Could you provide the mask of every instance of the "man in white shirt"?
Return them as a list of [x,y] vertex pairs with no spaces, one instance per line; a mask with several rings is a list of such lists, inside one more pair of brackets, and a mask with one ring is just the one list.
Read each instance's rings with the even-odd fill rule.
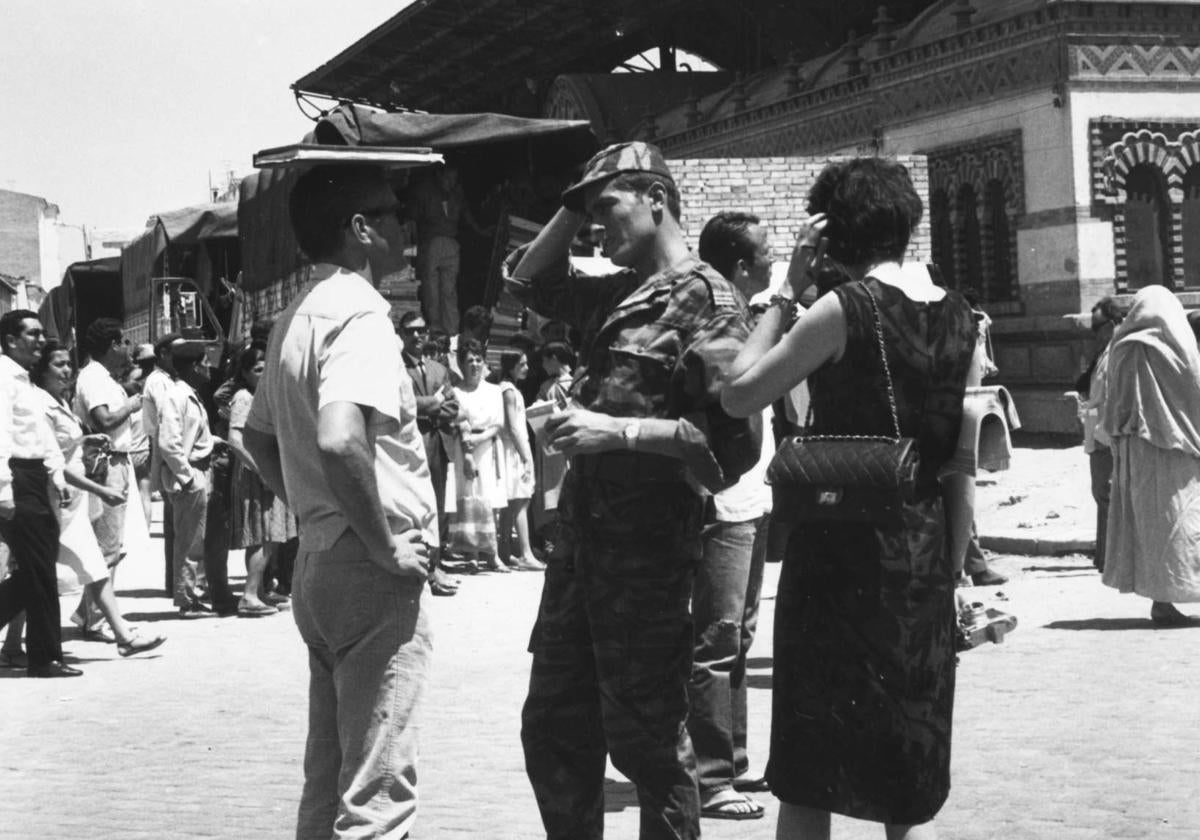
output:
[[[702,535],[703,552],[693,587],[694,657],[688,692],[690,709],[687,724],[696,755],[702,817],[725,819],[754,819],[764,816],[764,806],[745,794],[766,789],[764,781],[748,772],[746,656],[755,636],[766,553],[767,526],[773,500],[764,475],[775,448],[771,437],[764,433],[759,461],[733,485],[709,498]],[[726,211],[712,217],[701,232],[698,245],[700,257],[730,281],[748,299],[768,287],[772,263],[766,229],[754,214]],[[764,415],[764,429],[771,425]]]
[[274,325],[265,367],[244,432],[244,442],[268,487],[286,500],[300,520],[301,540],[293,577],[293,616],[310,653],[309,727],[297,839],[406,837],[416,815],[417,711],[429,668],[430,638],[423,598],[438,534],[435,498],[417,420],[416,401],[389,318],[389,307],[374,285],[399,266],[404,245],[396,198],[379,168],[358,166],[326,166],[311,169],[298,179],[290,199],[291,220],[300,246],[313,261],[312,279]]
[[26,615],[28,661],[27,674],[34,677],[74,677],[83,672],[62,663],[61,618],[55,565],[59,538],[57,507],[66,492],[63,457],[28,375],[45,343],[44,331],[35,312],[17,309],[0,316],[0,457],[0,536],[10,549],[14,566],[11,576],[0,582],[0,626],[6,625],[23,610]]
[[[179,333],[169,333],[160,337],[154,346],[155,368],[147,375],[142,392],[142,425],[151,445],[150,476],[150,488],[152,492],[161,489],[158,484],[158,476],[161,466],[161,453],[157,444],[158,416],[167,394],[173,387],[176,379],[171,362],[171,348],[183,339]],[[162,493],[165,579],[164,591],[169,597],[174,593],[174,575],[172,564],[174,535],[173,520],[168,494]]]
[[[130,361],[129,346],[123,334],[120,322],[111,318],[98,318],[89,325],[81,343],[90,360],[78,373],[73,406],[76,414],[93,431],[106,434],[111,442],[107,471],[103,481],[106,487],[128,499],[133,481],[130,454],[133,442],[130,416],[141,407],[141,398],[128,396],[119,381]],[[123,549],[127,502],[109,506],[93,495],[89,504],[89,516],[111,577],[124,554]],[[73,620],[82,626],[84,636],[111,640],[111,633],[97,607],[85,592]]]
[[213,614],[203,600],[208,594],[205,543],[210,464],[214,443],[207,412],[195,390],[208,382],[209,370],[203,346],[181,343],[172,348],[172,363],[179,377],[164,395],[157,419],[157,444],[160,451],[158,483],[165,497],[169,498],[174,530],[172,565],[174,571],[173,596],[181,618],[198,618]]

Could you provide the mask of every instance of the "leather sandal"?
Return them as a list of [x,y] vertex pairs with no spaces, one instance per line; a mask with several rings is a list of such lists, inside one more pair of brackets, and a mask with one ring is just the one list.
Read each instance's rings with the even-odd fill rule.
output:
[[135,654],[147,652],[159,647],[166,641],[166,637],[161,635],[147,636],[140,633],[135,633],[125,642],[117,642],[118,653],[123,657],[128,657]]

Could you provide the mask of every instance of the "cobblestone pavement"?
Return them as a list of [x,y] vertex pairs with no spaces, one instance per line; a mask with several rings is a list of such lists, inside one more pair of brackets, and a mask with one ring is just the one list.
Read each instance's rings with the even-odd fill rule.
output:
[[[167,644],[151,655],[122,660],[112,646],[69,639],[69,659],[86,670],[75,680],[34,680],[0,670],[0,838],[288,838],[294,829],[306,711],[306,660],[290,616],[179,621],[162,593],[159,563],[141,558],[123,567],[117,584],[123,607],[138,623],[170,634]],[[1013,579],[987,600],[1020,616],[1020,627],[1005,644],[965,653],[959,669],[951,796],[939,819],[942,837],[966,840],[1083,840],[1142,837],[1196,839],[1200,832],[1195,766],[1200,750],[1200,679],[1197,675],[1200,629],[1152,630],[1147,601],[1103,588],[1086,557],[996,557],[993,566]],[[466,576],[459,596],[432,600],[437,664],[422,732],[421,813],[413,837],[535,838],[543,835],[524,772],[517,730],[529,662],[525,647],[539,592],[539,574]],[[751,761],[766,761],[772,652],[768,631],[752,650]],[[609,768],[608,836],[635,838],[638,811],[631,785]],[[767,818],[752,822],[704,821],[705,837],[772,838],[778,803],[766,794]],[[835,818],[835,838],[882,838],[881,827]],[[770,627],[777,567],[768,568],[763,627]]]

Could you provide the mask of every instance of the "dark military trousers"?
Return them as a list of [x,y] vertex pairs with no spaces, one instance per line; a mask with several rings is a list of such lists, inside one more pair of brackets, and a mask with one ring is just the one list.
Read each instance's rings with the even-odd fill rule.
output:
[[686,688],[692,662],[692,630],[689,605],[697,553],[692,547],[629,538],[607,539],[593,535],[581,542],[568,559],[556,559],[549,565],[530,647],[533,659],[529,690],[522,716],[522,736],[527,770],[549,840],[592,840],[603,837],[605,756],[636,785],[641,815],[639,838],[699,838],[699,800],[695,759],[685,724],[688,707]]

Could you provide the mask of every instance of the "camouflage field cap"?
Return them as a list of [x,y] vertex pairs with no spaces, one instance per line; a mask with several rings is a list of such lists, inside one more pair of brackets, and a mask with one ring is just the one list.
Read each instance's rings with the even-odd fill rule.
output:
[[562,194],[563,205],[572,211],[583,212],[583,193],[589,185],[606,180],[622,173],[645,172],[662,176],[673,183],[673,179],[661,152],[656,146],[640,141],[632,141],[609,146],[594,155],[585,166],[584,173],[580,180]]

